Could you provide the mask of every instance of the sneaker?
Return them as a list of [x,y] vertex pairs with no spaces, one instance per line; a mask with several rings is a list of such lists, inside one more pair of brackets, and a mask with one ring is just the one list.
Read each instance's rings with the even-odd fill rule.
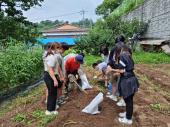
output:
[[46,110],[45,114],[48,115],[52,115],[52,112],[51,112],[47,110]]
[[53,113],[52,111],[53,115],[58,115],[58,111],[53,111]]
[[122,107],[126,106],[126,104],[124,100],[122,99],[120,99],[119,102],[116,103],[117,106]]
[[107,92],[106,95],[111,95],[111,93],[109,92]]
[[47,98],[44,103],[47,104]]
[[50,111],[46,110],[45,114],[48,115],[58,115],[58,111]]
[[60,106],[57,104],[56,105],[56,110],[59,109]]
[[126,112],[122,112],[124,113],[119,113],[119,117],[123,118],[126,117]]
[[109,95],[111,96],[108,96],[108,98],[114,101],[117,101],[117,97],[113,95]]
[[120,123],[127,124],[127,125],[131,125],[132,124],[132,120],[129,120],[125,117],[121,118],[118,119]]

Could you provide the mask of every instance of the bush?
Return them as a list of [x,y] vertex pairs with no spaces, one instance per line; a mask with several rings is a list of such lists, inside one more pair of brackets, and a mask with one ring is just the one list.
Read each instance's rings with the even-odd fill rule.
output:
[[0,89],[1,91],[4,90],[11,88],[15,88],[15,87],[25,83],[29,81],[32,81],[41,76],[43,68],[42,57],[42,49],[39,47],[29,48],[25,45],[20,44],[13,46],[9,46],[8,48],[1,50],[0,51]]
[[147,24],[134,20],[130,22],[124,22],[119,18],[112,18],[110,17],[105,20],[98,20],[96,23],[94,28],[90,30],[87,36],[84,36],[80,38],[81,39],[76,42],[76,48],[86,53],[94,54],[94,55],[98,54],[101,45],[109,45],[110,47],[110,48],[114,46],[114,40],[117,36],[122,34],[126,36],[124,37],[133,37],[131,36],[135,33],[140,33],[140,35],[144,34],[145,30],[146,32]]

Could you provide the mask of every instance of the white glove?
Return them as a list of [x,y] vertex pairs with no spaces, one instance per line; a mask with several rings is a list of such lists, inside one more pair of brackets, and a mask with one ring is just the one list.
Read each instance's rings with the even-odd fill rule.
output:
[[93,79],[97,79],[97,76],[94,76]]

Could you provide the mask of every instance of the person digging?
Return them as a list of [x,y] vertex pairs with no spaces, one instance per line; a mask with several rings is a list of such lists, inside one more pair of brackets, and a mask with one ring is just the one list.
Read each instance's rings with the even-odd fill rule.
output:
[[76,55],[75,57],[71,57],[67,59],[64,66],[65,66],[65,71],[66,85],[65,84],[66,90],[66,95],[68,95],[70,85],[69,87],[69,79],[72,79],[72,83],[73,82],[75,81],[81,88],[81,82],[80,78],[78,74],[78,69],[80,68],[80,64],[83,64],[84,60],[83,62],[83,56],[81,55]]

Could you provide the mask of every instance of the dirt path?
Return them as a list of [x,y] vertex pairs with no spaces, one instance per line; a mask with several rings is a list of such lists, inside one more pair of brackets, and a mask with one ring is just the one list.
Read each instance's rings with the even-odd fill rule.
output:
[[[168,73],[161,72],[166,69],[164,66],[158,65],[159,69],[155,66],[147,65],[137,65],[136,68],[137,75],[139,79],[141,85],[139,91],[135,96],[134,103],[134,112],[133,121],[134,121],[133,125],[127,127],[170,127],[170,88],[168,84],[170,80]],[[87,66],[85,70],[91,83],[96,86],[94,89],[87,91],[89,95],[85,95],[81,93],[74,92],[70,94],[69,99],[66,104],[63,105],[59,110],[59,115],[46,125],[48,127],[126,127],[118,122],[118,113],[123,111],[126,109],[116,106],[116,103],[110,100],[104,96],[104,101],[100,104],[101,113],[97,115],[89,115],[81,112],[82,109],[99,93],[97,85],[98,85],[92,78],[95,72],[88,67]],[[15,108],[9,112],[5,113],[0,119],[0,127],[35,127],[39,126],[38,119],[34,119],[36,118],[31,115],[37,109],[43,112],[45,111],[45,105],[41,100],[44,96],[42,92],[38,98],[32,99],[31,103],[27,103]],[[19,113],[25,114],[30,121],[32,121],[31,124],[27,124],[24,122],[16,122],[11,119]],[[168,66],[170,65],[165,65]]]

